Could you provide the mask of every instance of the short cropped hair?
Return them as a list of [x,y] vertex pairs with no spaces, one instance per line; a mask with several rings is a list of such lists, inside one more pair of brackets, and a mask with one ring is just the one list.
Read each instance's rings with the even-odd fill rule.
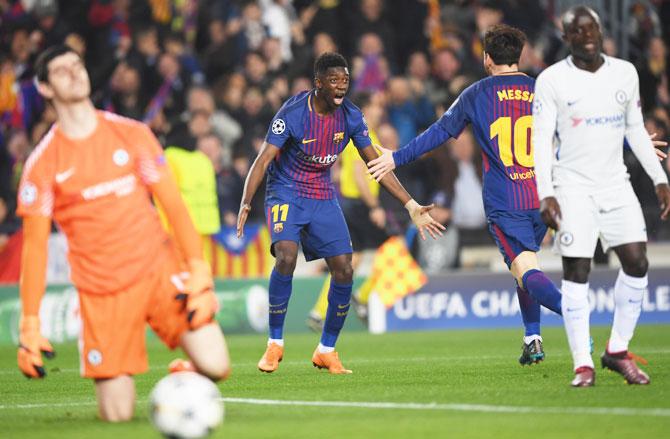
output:
[[314,67],[314,73],[315,77],[319,76],[326,73],[329,68],[339,67],[348,68],[347,62],[341,54],[333,52],[325,52],[318,57],[315,62]]
[[496,65],[509,65],[518,64],[523,47],[527,40],[526,35],[520,30],[511,26],[503,24],[499,24],[492,27],[487,30],[484,36],[484,52],[488,54]]
[[75,53],[79,58],[79,54],[72,48],[66,45],[56,45],[48,48],[39,55],[34,64],[35,76],[38,82],[48,82],[48,65],[56,57],[69,53]]

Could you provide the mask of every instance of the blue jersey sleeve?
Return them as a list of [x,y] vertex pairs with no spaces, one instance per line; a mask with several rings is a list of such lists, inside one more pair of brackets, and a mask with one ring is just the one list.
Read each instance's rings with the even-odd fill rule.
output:
[[393,158],[396,166],[401,166],[413,161],[422,155],[437,148],[450,138],[458,136],[470,121],[467,111],[467,101],[468,95],[466,90],[457,99],[442,117],[420,135],[412,140],[402,148],[393,153]]
[[290,137],[290,130],[288,118],[288,113],[285,109],[284,107],[280,109],[272,120],[265,139],[267,143],[274,145],[281,149]]
[[349,122],[351,129],[350,137],[357,148],[364,148],[372,144],[369,134],[369,129],[362,113],[358,108],[352,105],[353,109],[350,113]]

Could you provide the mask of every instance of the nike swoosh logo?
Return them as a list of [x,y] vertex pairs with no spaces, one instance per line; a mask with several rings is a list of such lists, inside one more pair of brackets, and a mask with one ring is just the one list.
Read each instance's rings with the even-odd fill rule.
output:
[[642,299],[635,301],[631,299],[629,299],[629,303],[635,304],[643,302],[642,301]]
[[55,174],[55,178],[56,182],[60,184],[64,182],[71,177],[74,173],[75,168],[73,167],[72,167],[67,170],[63,172]]
[[580,101],[578,100],[574,101],[570,101],[572,102],[568,101],[567,103],[567,106],[572,106],[578,102]]
[[344,309],[349,307],[350,306],[349,304],[343,305],[338,305],[340,304],[337,305],[338,309]]
[[580,308],[566,308],[566,311],[571,312],[579,311],[580,310],[585,309],[582,307]]
[[316,139],[303,139],[302,142],[304,144],[308,144],[316,141],[318,139],[314,138]]

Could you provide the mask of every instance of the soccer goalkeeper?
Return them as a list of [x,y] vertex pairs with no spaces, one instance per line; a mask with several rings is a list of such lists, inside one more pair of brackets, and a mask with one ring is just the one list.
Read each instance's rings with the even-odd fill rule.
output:
[[[54,355],[53,348],[40,332],[39,309],[45,286],[47,240],[53,218],[68,238],[72,281],[79,292],[82,323],[80,350],[82,376],[94,379],[100,416],[107,421],[123,421],[132,418],[135,396],[133,375],[147,371],[148,365],[145,344],[145,326],[147,322],[169,348],[182,346],[197,371],[213,379],[224,379],[230,372],[230,360],[222,331],[214,320],[217,304],[209,267],[203,259],[202,244],[166,165],[161,147],[147,125],[106,112],[96,111],[90,99],[90,79],[80,56],[67,46],[55,46],[44,51],[36,61],[35,70],[39,93],[54,106],[58,119],[27,160],[19,189],[18,214],[23,217],[24,239],[21,269],[20,292],[22,306],[18,355],[19,369],[30,378],[45,377],[42,354],[48,358]],[[173,229],[176,243],[168,237],[150,200],[151,194],[160,202]]]

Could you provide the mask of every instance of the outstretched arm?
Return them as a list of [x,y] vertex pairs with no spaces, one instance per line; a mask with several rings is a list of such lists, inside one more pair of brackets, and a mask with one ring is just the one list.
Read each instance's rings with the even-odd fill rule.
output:
[[402,148],[394,152],[384,148],[379,147],[381,154],[379,157],[369,161],[369,172],[379,183],[385,175],[397,167],[412,162],[422,155],[437,148],[446,142],[452,136],[444,127],[441,119],[434,123],[425,131]]
[[[428,213],[435,205],[423,206],[419,205],[409,194],[401,184],[393,172],[392,172],[380,179],[380,184],[405,206],[409,213],[412,220],[418,228],[422,239],[426,240],[425,233],[426,230],[434,239],[442,235],[442,231],[445,227],[433,219]],[[370,145],[363,148],[359,148],[359,153],[364,161],[368,163],[372,160],[378,157],[377,153],[374,146]]]
[[276,157],[280,150],[280,148],[270,143],[264,142],[255,160],[250,169],[245,181],[243,193],[237,221],[237,237],[243,236],[244,225],[246,222],[251,206],[250,204],[258,188],[261,183],[269,165]]

